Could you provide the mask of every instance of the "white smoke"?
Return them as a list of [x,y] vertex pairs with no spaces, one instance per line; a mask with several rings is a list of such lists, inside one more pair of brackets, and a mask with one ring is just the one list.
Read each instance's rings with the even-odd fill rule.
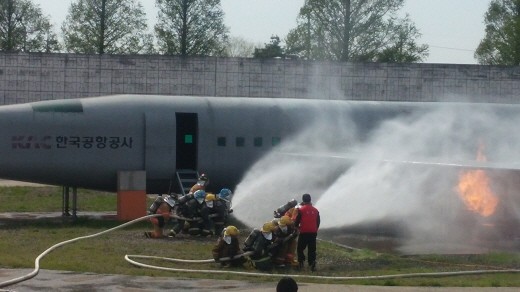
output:
[[[293,198],[300,202],[302,193],[311,193],[314,205],[320,210],[322,224],[321,228],[341,227],[370,222],[399,222],[408,233],[412,242],[445,243],[462,244],[479,237],[482,224],[491,220],[470,213],[456,194],[455,188],[461,168],[452,166],[454,164],[466,166],[475,162],[478,149],[483,145],[485,157],[494,165],[519,168],[520,155],[515,147],[520,144],[520,136],[512,134],[520,121],[520,117],[492,106],[484,107],[440,105],[431,110],[408,114],[389,119],[366,134],[347,115],[338,113],[324,113],[318,109],[316,122],[255,164],[237,187],[233,201],[236,217],[248,225],[256,227],[271,219],[273,210]],[[508,188],[502,187],[500,191],[508,194],[498,194],[518,221],[520,201]]]

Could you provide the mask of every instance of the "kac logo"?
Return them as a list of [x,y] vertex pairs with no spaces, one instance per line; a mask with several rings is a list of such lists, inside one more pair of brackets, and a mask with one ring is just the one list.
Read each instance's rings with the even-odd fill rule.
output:
[[18,135],[16,136],[12,136],[12,149],[51,149],[51,144],[49,144],[50,140],[52,140],[52,136],[42,136],[40,137],[36,136],[32,136]]

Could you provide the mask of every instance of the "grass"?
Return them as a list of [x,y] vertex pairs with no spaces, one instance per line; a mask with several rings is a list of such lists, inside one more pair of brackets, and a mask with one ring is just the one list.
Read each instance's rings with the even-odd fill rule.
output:
[[[151,228],[150,222],[140,222],[98,237],[82,240],[60,247],[45,257],[41,263],[41,268],[46,269],[96,273],[199,278],[208,276],[197,273],[184,273],[138,268],[126,262],[123,258],[125,254],[149,255],[173,258],[192,259],[211,259],[211,248],[215,242],[216,238],[173,238],[154,240],[145,238],[142,232]],[[318,272],[311,274],[308,270],[298,271],[272,271],[276,273],[285,273],[305,275],[335,276],[339,277],[456,271],[492,269],[520,269],[520,253],[493,253],[478,255],[442,255],[404,256],[388,253],[379,253],[368,249],[348,250],[332,243],[319,241],[318,246]],[[0,268],[33,268],[35,258],[46,249],[57,243],[77,237],[89,235],[117,226],[122,223],[117,221],[80,218],[76,221],[48,219],[32,220],[5,220],[0,222]],[[387,286],[466,287],[520,287],[520,277],[516,273],[458,276],[352,280],[305,279],[306,282]],[[25,212],[61,211],[61,188],[53,187],[0,187],[0,212],[14,211]],[[79,190],[78,199],[79,212],[84,211],[116,211],[116,194]],[[198,269],[219,269],[218,264],[183,264],[154,260],[139,260],[146,263],[173,268]],[[254,281],[273,281],[267,273],[265,277],[254,277],[241,275],[215,274],[213,278]],[[242,226],[241,243],[245,240],[248,230]],[[247,267],[234,269],[238,271],[248,270]]]
[[[38,187],[29,187],[17,186],[15,187],[0,187],[0,212],[61,212],[62,204],[62,188],[50,186]],[[116,211],[117,198],[115,193],[100,192],[89,190],[79,189],[77,206],[79,211]],[[72,200],[72,191],[70,191],[70,197]]]

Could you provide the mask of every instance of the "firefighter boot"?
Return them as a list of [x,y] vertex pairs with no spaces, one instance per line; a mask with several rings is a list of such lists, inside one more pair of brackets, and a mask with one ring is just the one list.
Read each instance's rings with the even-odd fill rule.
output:
[[314,262],[310,264],[311,271],[314,272],[316,271],[316,262]]

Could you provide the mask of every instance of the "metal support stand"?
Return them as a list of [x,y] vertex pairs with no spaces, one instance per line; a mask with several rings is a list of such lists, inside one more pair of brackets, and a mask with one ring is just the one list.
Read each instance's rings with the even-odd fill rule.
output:
[[77,187],[73,187],[72,207],[72,215],[75,220],[77,217]]
[[69,211],[69,187],[67,186],[63,186],[62,191],[62,216],[69,216],[71,215]]
[[[71,216],[70,211],[69,205],[70,199],[70,187],[68,186],[63,186],[62,193],[62,216],[65,217]],[[77,187],[72,187],[72,216],[75,220],[77,217]]]

